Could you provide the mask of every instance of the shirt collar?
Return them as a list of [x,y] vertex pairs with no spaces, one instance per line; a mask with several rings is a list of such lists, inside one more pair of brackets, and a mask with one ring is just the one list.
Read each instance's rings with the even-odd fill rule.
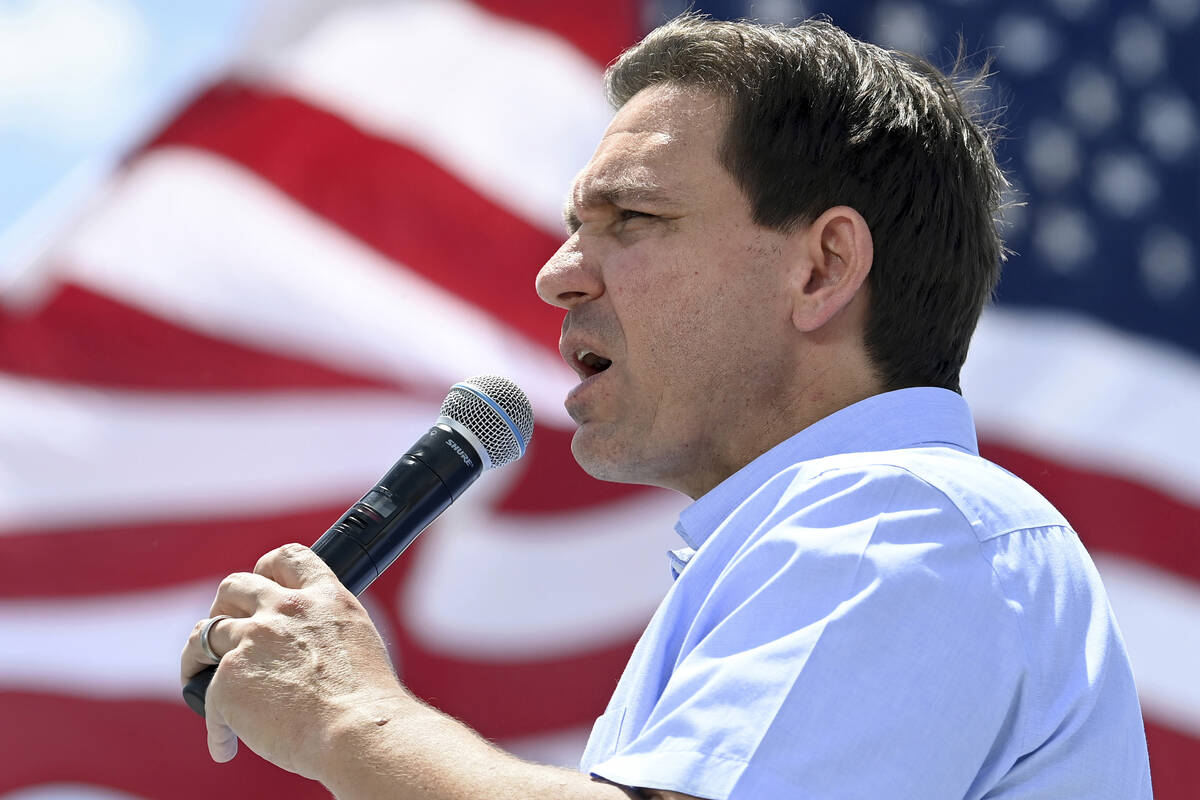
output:
[[814,423],[755,459],[683,510],[675,528],[688,547],[671,551],[672,570],[677,576],[691,556],[738,505],[770,478],[792,464],[833,455],[932,446],[947,446],[977,455],[978,449],[973,419],[965,400],[954,391],[933,387],[915,387],[875,395],[840,410]]

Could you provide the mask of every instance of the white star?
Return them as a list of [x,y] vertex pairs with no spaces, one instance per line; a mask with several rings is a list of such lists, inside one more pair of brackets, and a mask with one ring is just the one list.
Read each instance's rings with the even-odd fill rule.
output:
[[1110,75],[1093,65],[1083,64],[1072,70],[1066,81],[1066,106],[1079,126],[1088,132],[1096,133],[1111,125],[1119,113],[1119,94],[1115,82]]
[[1156,199],[1159,193],[1158,180],[1144,157],[1136,153],[1105,153],[1097,159],[1093,174],[1092,191],[1097,200],[1114,214],[1127,218],[1136,215]]
[[1045,120],[1036,120],[1030,125],[1026,159],[1035,180],[1042,189],[1059,189],[1077,176],[1080,170],[1081,155],[1077,138],[1072,130],[1056,122]]
[[935,46],[937,40],[932,21],[924,6],[912,3],[884,2],[877,6],[874,19],[872,40],[885,46],[910,53],[921,54],[926,53]]
[[1053,4],[1062,16],[1070,20],[1080,20],[1089,14],[1096,3],[1096,0],[1053,0]]
[[1140,271],[1146,287],[1154,297],[1160,300],[1170,300],[1195,280],[1195,263],[1192,245],[1187,238],[1172,229],[1160,226],[1149,231],[1143,240],[1140,252]]
[[1158,74],[1164,69],[1166,62],[1166,41],[1161,27],[1141,16],[1127,16],[1118,21],[1114,27],[1113,58],[1120,68],[1126,79],[1135,83],[1141,83]]
[[1076,208],[1064,206],[1052,206],[1040,212],[1033,236],[1033,244],[1038,253],[1052,269],[1063,274],[1077,273],[1085,266],[1085,261],[1092,256],[1095,250],[1095,241],[1086,215]]
[[1180,26],[1188,25],[1194,21],[1200,13],[1200,0],[1153,0],[1153,4],[1159,13],[1170,22]]
[[1192,149],[1200,137],[1194,104],[1186,97],[1174,92],[1161,92],[1147,96],[1143,101],[1140,114],[1139,135],[1155,152],[1158,157],[1166,161],[1176,161]]
[[1058,37],[1040,18],[1026,14],[1005,14],[997,20],[993,34],[995,42],[1000,46],[997,52],[997,59],[1005,69],[1028,76],[1041,71],[1057,57],[1060,49]]

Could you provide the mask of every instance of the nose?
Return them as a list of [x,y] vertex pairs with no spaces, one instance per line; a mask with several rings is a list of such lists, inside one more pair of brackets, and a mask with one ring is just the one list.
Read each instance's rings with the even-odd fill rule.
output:
[[598,269],[588,263],[580,246],[580,235],[575,234],[565,242],[540,270],[536,279],[536,289],[540,297],[549,304],[570,310],[603,294],[604,285]]

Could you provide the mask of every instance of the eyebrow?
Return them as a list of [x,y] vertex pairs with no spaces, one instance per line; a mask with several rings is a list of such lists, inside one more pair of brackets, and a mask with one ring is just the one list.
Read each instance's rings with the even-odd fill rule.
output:
[[625,177],[614,180],[603,180],[591,181],[580,190],[572,189],[564,204],[563,213],[564,221],[569,232],[574,234],[582,225],[576,212],[575,193],[581,194],[579,206],[587,207],[610,206],[624,207],[636,202],[667,202],[671,199],[666,191],[661,188],[632,178]]

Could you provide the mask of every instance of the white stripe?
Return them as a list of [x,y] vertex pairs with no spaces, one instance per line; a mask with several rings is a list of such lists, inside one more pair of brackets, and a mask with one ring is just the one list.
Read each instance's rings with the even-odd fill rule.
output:
[[141,800],[141,796],[118,791],[103,787],[85,784],[57,781],[24,788],[0,795],[0,800]]
[[196,621],[207,615],[216,587],[211,581],[166,589],[97,598],[27,601],[0,601],[0,689],[35,690],[92,697],[144,697],[180,699],[179,667],[181,650]]
[[1088,319],[1055,311],[993,309],[983,317],[963,374],[963,391],[974,412],[980,433],[1067,464],[1110,473],[1159,488],[1191,503],[1200,503],[1200,371],[1199,359],[1162,343],[1143,340]]
[[1108,554],[1097,554],[1094,559],[1101,574],[1127,645],[1144,712],[1157,721],[1169,725],[1194,737],[1200,737],[1200,631],[1200,584],[1133,560]]
[[561,207],[571,180],[587,161],[612,115],[603,96],[601,69],[559,38],[543,30],[497,17],[461,0],[412,0],[404,3],[346,8],[330,15],[267,65],[272,84],[332,111],[371,132],[407,144],[425,153],[480,192],[548,231],[562,234]]
[[[475,504],[463,502],[450,509],[422,552],[404,594],[404,618],[423,642],[445,652],[473,658],[504,656],[528,659],[584,651],[637,636],[668,584],[662,527],[652,522],[667,515],[663,500],[679,503],[665,494],[652,501],[614,507],[587,520],[588,514],[520,527],[483,519]],[[0,688],[44,690],[94,696],[152,696],[177,699],[178,654],[193,623],[206,615],[216,586],[211,581],[171,589],[80,600],[0,601]]]
[[[455,506],[442,517],[438,534],[423,543],[418,568],[405,583],[396,604],[408,630],[429,649],[469,658],[546,658],[616,644],[639,635],[671,583],[666,549],[680,545],[671,525],[688,498],[658,491],[580,512],[510,516],[485,516],[488,503]],[[480,496],[504,490],[494,482],[480,492]]]
[[[669,543],[662,519],[672,515],[682,500],[665,492],[610,506],[594,514],[561,515],[535,521],[489,518],[481,507],[503,486],[492,488],[450,508],[417,557],[411,580],[406,583],[399,613],[420,641],[443,652],[472,658],[507,657],[525,659],[580,652],[636,637],[669,584],[664,548]],[[195,621],[206,616],[216,585],[212,580],[170,588],[98,598],[0,601],[0,688],[44,690],[94,696],[152,696],[177,699],[178,654]],[[371,595],[372,603],[401,600]]]
[[[300,207],[255,175],[214,156],[182,149],[156,151],[137,161],[95,212],[53,257],[66,266],[64,276],[96,291],[211,336],[361,374],[448,389],[456,381],[480,373],[505,375],[524,387],[542,424],[570,425],[561,401],[576,379],[555,352],[532,343],[472,305],[379,255],[361,242]],[[527,279],[531,297],[538,264],[530,264]]]
[[506,739],[498,743],[504,750],[522,759],[536,763],[560,766],[577,770],[593,724],[589,725],[532,736]]
[[436,420],[437,407],[393,393],[367,390],[317,393],[158,396],[58,386],[0,376],[0,529],[26,527],[39,531],[127,520],[213,518],[249,513],[274,513],[353,501],[368,488]]
[[[506,488],[496,481],[447,511],[422,549],[401,597],[372,597],[373,602],[398,602],[397,611],[410,631],[427,646],[449,654],[473,658],[542,658],[585,651],[637,637],[670,583],[664,549],[675,542],[666,521],[686,499],[664,492],[610,505],[598,512],[511,519],[487,516],[492,497]],[[0,687],[37,688],[107,697],[125,694],[176,698],[179,650],[194,621],[206,615],[216,586],[210,581],[176,588],[81,600],[0,601]]]
[[[196,621],[207,617],[218,583],[214,579],[166,588],[108,596],[49,600],[0,600],[0,690],[33,690],[100,698],[126,697],[153,698],[182,703],[179,669],[181,651]],[[389,624],[374,612],[371,618],[386,640],[394,638]],[[372,612],[373,602],[364,605]]]

